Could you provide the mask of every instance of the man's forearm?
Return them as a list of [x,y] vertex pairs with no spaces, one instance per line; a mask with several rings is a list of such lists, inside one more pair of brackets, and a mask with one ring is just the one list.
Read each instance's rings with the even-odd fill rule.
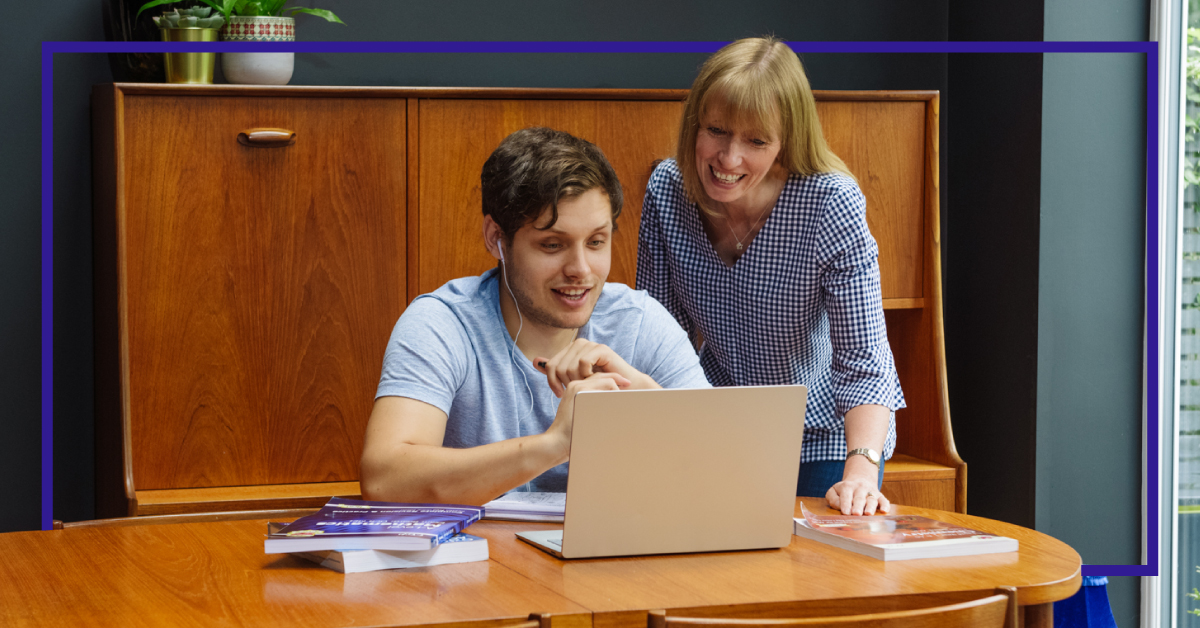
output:
[[401,443],[384,452],[364,458],[362,488],[365,499],[386,501],[429,503],[453,503],[479,505],[531,480],[547,470],[567,460],[566,450],[549,435],[541,434],[512,439],[465,449]]

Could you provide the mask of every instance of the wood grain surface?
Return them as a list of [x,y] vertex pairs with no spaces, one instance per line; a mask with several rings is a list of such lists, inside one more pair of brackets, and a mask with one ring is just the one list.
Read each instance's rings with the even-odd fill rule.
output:
[[500,142],[514,131],[533,126],[546,126],[588,140],[601,148],[618,174],[624,192],[624,206],[613,242],[613,262],[608,281],[635,284],[637,234],[644,191],[655,161],[673,155],[681,104],[677,102],[629,101],[467,100],[420,100],[419,251],[414,251],[409,263],[416,266],[419,279],[411,296],[432,291],[453,278],[480,274],[497,263],[484,248],[482,236],[482,210],[479,178],[483,164]]
[[254,510],[201,513],[192,512],[180,514],[151,515],[89,520],[68,523],[56,522],[54,529],[60,529],[80,527],[159,525],[168,525],[185,523],[220,522],[268,518],[274,521],[290,521],[316,513],[320,508],[294,508],[292,509]]
[[[761,551],[563,561],[523,544],[504,543],[516,531],[555,527],[547,524],[491,522],[485,527],[472,527],[472,533],[490,539],[493,559],[596,612],[593,625],[628,628],[647,625],[645,609],[757,604],[795,600],[812,600],[869,595],[891,595],[991,589],[998,586],[1016,586],[1020,605],[1046,604],[1072,595],[1080,585],[1080,558],[1073,549],[1052,537],[1018,526],[957,513],[899,506],[897,514],[917,514],[1019,539],[1020,552],[939,559],[885,562],[797,537],[786,549]],[[815,512],[828,512],[823,499],[800,498]]]
[[345,575],[287,555],[266,555],[263,550],[265,520],[120,527],[95,527],[0,535],[0,547],[7,558],[0,565],[0,626],[46,625],[197,626],[285,626],[410,625],[471,620],[524,619],[531,612],[586,614],[586,610],[492,561]]
[[846,164],[857,180],[867,202],[867,219],[870,230],[878,244],[882,294],[885,299],[923,297],[924,221],[925,103],[902,101],[825,101],[817,102],[818,113],[829,146]]
[[932,314],[928,308],[885,311],[888,338],[907,407],[896,411],[897,451],[919,458],[952,466],[953,460],[947,458],[942,439],[943,430],[948,428],[943,421],[926,419],[941,416],[942,410],[936,392],[936,373],[932,350],[933,333],[932,326]]
[[[387,100],[320,99],[168,98],[130,96],[125,99],[124,264],[128,325],[129,389],[135,487],[149,489],[357,480],[363,434],[388,334],[405,302],[405,108]],[[283,127],[297,132],[296,144],[283,148],[249,148],[236,143],[238,133],[253,127]]]
[[[1017,607],[1015,589],[1011,587],[1000,587],[992,590],[968,591],[945,591],[934,593],[926,593],[761,603],[745,605],[717,606],[672,609],[668,611],[650,611],[651,627],[656,613],[668,613],[675,618],[704,618],[708,620],[734,619],[747,622],[767,619],[826,618],[867,613],[886,613],[946,606],[981,600],[996,595],[1003,595],[1007,604]],[[1020,612],[1014,607],[1012,615],[1016,616]],[[975,626],[961,623],[950,626]]]
[[[850,602],[836,613],[821,615],[743,618],[738,615],[727,617],[687,617],[656,610],[650,612],[649,628],[1005,628],[1009,625],[1016,628],[1018,612],[1010,590],[1009,596],[1001,593],[949,605],[927,606],[903,610],[882,611],[873,606],[871,599],[858,599]],[[1010,604],[1013,608],[1009,617]]]
[[361,499],[361,490],[358,482],[327,482],[325,483],[275,484],[247,486],[135,491],[138,515],[166,515],[187,513],[290,508],[320,508],[332,497]]
[[[671,102],[628,101],[448,100],[420,100],[419,250],[413,251],[409,262],[419,269],[415,294],[430,292],[452,278],[479,274],[496,263],[483,247],[479,174],[485,160],[506,135],[528,126],[546,126],[590,140],[604,150],[624,186],[625,204],[614,243],[614,259],[609,281],[635,284],[637,230],[646,183],[656,160],[674,156],[676,129],[683,105]],[[879,243],[882,289],[885,298],[921,299],[924,257],[923,214],[924,102],[843,102],[819,101],[818,111],[829,142],[859,180],[867,201],[869,227]],[[456,135],[457,142],[438,141]]]
[[[531,613],[550,613],[555,628],[598,626],[644,627],[650,609],[712,609],[720,613],[765,613],[786,603],[860,597],[920,594],[945,600],[959,593],[1009,586],[1017,587],[1019,604],[1038,609],[1033,615],[1046,619],[1045,605],[1073,594],[1080,585],[1080,558],[1070,547],[1042,533],[995,521],[954,513],[899,507],[899,513],[919,514],[1019,539],[1020,551],[1016,553],[886,563],[795,536],[787,548],[773,550],[562,561],[515,539],[515,531],[552,528],[553,524],[483,521],[472,526],[468,532],[489,539],[490,561],[344,575],[294,557],[263,554],[264,520],[163,525],[74,527],[59,531],[0,533],[0,625],[273,626],[419,625],[448,622],[519,620]],[[823,500],[804,498],[810,508],[824,513]]]
[[[482,87],[415,87],[347,86],[303,86],[293,85],[279,86],[222,84],[196,85],[153,83],[115,83],[116,87],[125,94],[177,97],[181,95],[295,98],[382,98],[386,99],[465,98],[543,100],[669,100],[680,101],[687,96],[687,89],[578,88]],[[813,92],[819,100],[823,94],[847,94],[849,98],[862,97],[873,99],[923,100],[936,93],[919,91],[889,92],[882,96],[880,92],[823,92],[819,90]]]
[[[102,516],[154,513],[309,505],[287,489],[288,484],[355,482],[364,429],[389,331],[408,300],[455,277],[480,273],[496,263],[482,248],[478,180],[481,164],[509,132],[539,123],[595,141],[607,154],[624,184],[626,203],[614,244],[613,281],[635,283],[636,239],[644,187],[655,160],[672,155],[684,90],[203,86],[120,84],[94,90],[97,313],[97,509]],[[955,469],[953,508],[966,510],[966,473],[950,432],[942,333],[938,226],[938,98],[936,92],[816,92],[828,142],[854,172],[867,198],[868,221],[878,243],[888,331],[909,407],[898,412],[898,452]],[[947,482],[889,468],[889,495],[931,506],[945,507]],[[283,148],[250,148],[236,144],[237,133],[263,126],[297,131],[297,144]],[[255,485],[266,493],[252,500],[244,492]],[[202,491],[224,487],[233,493],[214,497]]]

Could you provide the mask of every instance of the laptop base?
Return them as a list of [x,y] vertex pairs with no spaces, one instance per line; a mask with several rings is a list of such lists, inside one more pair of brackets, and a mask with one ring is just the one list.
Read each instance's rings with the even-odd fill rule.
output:
[[559,529],[552,529],[548,530],[541,530],[516,533],[517,538],[559,558],[564,558],[561,552],[563,536],[563,530]]

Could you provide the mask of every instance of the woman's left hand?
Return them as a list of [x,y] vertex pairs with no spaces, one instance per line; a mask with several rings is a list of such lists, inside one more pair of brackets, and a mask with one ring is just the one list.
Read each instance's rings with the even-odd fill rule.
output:
[[851,476],[844,479],[831,487],[826,495],[827,503],[833,508],[839,510],[845,515],[870,515],[876,512],[887,513],[890,509],[890,501],[884,497],[877,487],[875,477],[855,477]]
[[[826,494],[827,504],[847,515],[872,515],[878,510],[886,514],[890,509],[890,501],[879,491],[880,466],[864,455],[850,455],[845,461],[842,481],[834,484]],[[883,405],[863,404],[851,408],[845,415],[847,451],[869,448],[877,452],[883,451],[891,417],[891,410]]]

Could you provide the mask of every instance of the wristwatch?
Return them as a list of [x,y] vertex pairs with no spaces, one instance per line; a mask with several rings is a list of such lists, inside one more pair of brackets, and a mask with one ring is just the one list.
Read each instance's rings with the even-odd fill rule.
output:
[[846,458],[848,460],[851,456],[858,455],[862,455],[868,459],[873,464],[878,468],[880,464],[880,457],[879,453],[872,449],[868,448],[858,448],[853,450],[848,451]]

